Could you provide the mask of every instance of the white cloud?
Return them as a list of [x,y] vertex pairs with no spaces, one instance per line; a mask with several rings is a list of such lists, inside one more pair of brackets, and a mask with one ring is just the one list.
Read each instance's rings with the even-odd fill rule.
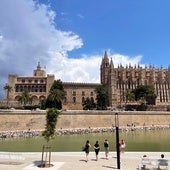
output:
[[121,64],[121,65],[125,67],[130,65],[133,66],[138,65],[140,62],[142,58],[142,56],[140,55],[132,57],[126,55],[116,54],[111,54],[111,56],[110,56],[112,59],[115,67],[116,67]]
[[[55,76],[57,79],[61,79],[63,81],[79,82],[83,82],[100,83],[100,66],[102,58],[104,54],[104,52],[101,53],[97,55],[82,55],[81,58],[76,59],[72,59],[68,58],[60,53],[55,53],[56,58],[53,58],[47,67],[48,72],[52,74],[56,73]],[[140,63],[142,56],[137,56],[131,57],[124,55],[119,54],[115,54],[108,52],[108,57],[113,60],[114,66],[116,67],[121,63],[125,68],[125,66],[130,64],[132,66],[137,65]],[[59,62],[56,61],[61,61]]]
[[[3,87],[7,81],[8,74],[28,75],[32,75],[32,70],[34,70],[39,60],[41,65],[46,67],[46,72],[50,74],[55,74],[57,80],[59,77],[62,81],[85,82],[100,82],[100,65],[103,53],[96,55],[83,55],[78,58],[74,59],[67,56],[67,52],[83,47],[83,42],[81,38],[77,35],[72,32],[65,32],[56,28],[54,21],[56,14],[55,12],[51,10],[49,6],[43,5],[36,2],[32,0],[1,0],[0,3],[0,61],[1,65],[0,70],[1,75],[0,84],[0,99],[3,93]],[[128,56],[108,54],[110,55],[108,56],[113,58],[115,63],[119,61],[119,57],[123,63],[137,63],[140,61],[140,57],[129,58]]]
[[[38,61],[40,61],[42,65],[49,65],[49,63],[53,63],[55,56],[53,56],[54,52],[56,54],[57,52],[66,55],[68,51],[79,48],[83,45],[82,39],[77,35],[72,32],[64,32],[59,30],[55,27],[54,20],[56,15],[54,11],[50,10],[50,7],[36,2],[32,0],[2,0],[0,3],[0,59],[1,65],[0,69],[1,75],[1,85],[6,83],[7,79],[7,75],[10,73],[22,75],[30,75],[35,67]],[[2,94],[2,86],[0,92],[0,97]],[[57,61],[55,62],[59,63],[63,60]]]

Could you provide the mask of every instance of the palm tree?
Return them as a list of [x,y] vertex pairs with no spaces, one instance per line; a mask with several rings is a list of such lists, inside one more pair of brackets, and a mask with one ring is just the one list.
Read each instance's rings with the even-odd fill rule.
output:
[[46,102],[46,107],[49,108],[55,107],[56,108],[60,110],[61,108],[62,110],[62,102],[65,96],[65,92],[61,81],[59,80],[55,81],[57,80],[55,80],[51,88],[48,96]]
[[59,89],[53,89],[52,91],[51,89],[50,96],[51,100],[54,101],[55,106],[56,104],[62,102],[64,94],[64,92]]
[[148,104],[154,104],[155,102],[155,100],[157,96],[155,90],[153,86],[145,85],[141,85],[139,86],[134,90],[132,90],[132,94],[133,92],[135,96],[135,100],[138,101],[142,101],[140,102],[145,103],[145,105]]
[[21,95],[18,101],[25,106],[28,102],[29,104],[30,102],[32,98],[32,97],[27,90],[25,90],[21,93],[23,94]]
[[12,88],[12,87],[7,84],[4,86],[4,90],[6,90],[7,98],[7,107],[9,107],[9,95],[13,89]]
[[132,90],[127,90],[125,94],[126,96],[126,103],[127,105],[128,101],[134,101],[135,99],[134,93],[132,93]]
[[95,103],[93,98],[91,98],[87,97],[83,102],[82,104],[83,108],[83,110],[92,110],[96,108],[96,103]]

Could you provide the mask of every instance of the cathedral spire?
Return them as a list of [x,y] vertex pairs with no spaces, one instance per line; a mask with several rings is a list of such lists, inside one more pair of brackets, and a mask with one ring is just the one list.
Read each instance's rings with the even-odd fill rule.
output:
[[101,82],[102,84],[106,84],[107,82],[109,71],[110,68],[109,59],[106,51],[105,50],[104,57],[102,59],[101,68],[100,66],[101,72]]
[[104,56],[105,59],[108,58],[107,51],[105,51]]
[[110,66],[114,68],[114,66],[112,58],[111,59]]

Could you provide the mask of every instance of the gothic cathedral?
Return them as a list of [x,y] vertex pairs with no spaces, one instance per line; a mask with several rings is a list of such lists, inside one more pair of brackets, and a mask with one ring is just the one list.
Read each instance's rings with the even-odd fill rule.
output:
[[126,99],[126,92],[129,90],[135,89],[138,85],[152,85],[155,89],[155,90],[157,97],[155,103],[155,105],[160,106],[168,106],[170,103],[170,66],[168,69],[164,69],[161,67],[156,69],[154,66],[149,66],[149,68],[145,67],[143,69],[140,65],[132,67],[131,65],[124,67],[120,64],[117,68],[114,67],[114,63],[111,58],[110,62],[108,56],[106,51],[102,59],[100,71],[101,75],[101,84],[105,84],[108,85],[109,89],[109,106],[112,107],[122,106],[126,105],[127,100]]

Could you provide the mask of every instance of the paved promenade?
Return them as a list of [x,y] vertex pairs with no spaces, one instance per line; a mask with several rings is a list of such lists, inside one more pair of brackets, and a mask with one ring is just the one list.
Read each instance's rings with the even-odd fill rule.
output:
[[[107,161],[105,158],[104,152],[100,152],[99,155],[99,160],[97,161],[95,160],[95,156],[94,152],[90,152],[89,156],[89,160],[87,163],[85,160],[85,153],[83,152],[53,152],[52,155],[52,162],[54,166],[50,168],[46,168],[44,169],[55,170],[108,170],[115,170],[117,169],[117,165],[116,152],[110,152],[109,154],[109,158]],[[41,169],[36,166],[39,165],[41,161],[41,154],[40,152],[26,153],[16,153],[0,152],[0,169],[5,170],[36,170]],[[142,157],[146,154],[149,158],[158,159],[162,153],[165,155],[165,158],[170,159],[170,152],[126,152],[121,154],[121,170],[137,170],[138,166],[141,162]]]

